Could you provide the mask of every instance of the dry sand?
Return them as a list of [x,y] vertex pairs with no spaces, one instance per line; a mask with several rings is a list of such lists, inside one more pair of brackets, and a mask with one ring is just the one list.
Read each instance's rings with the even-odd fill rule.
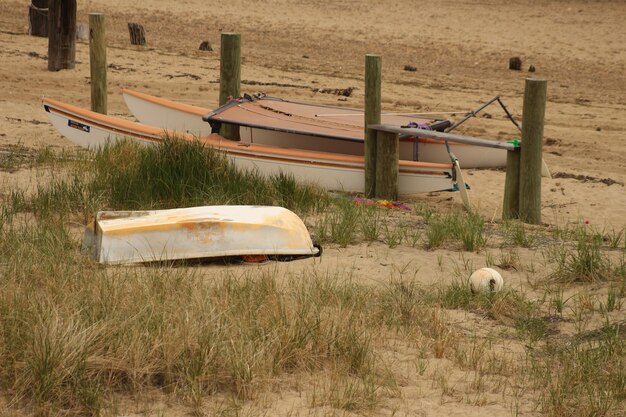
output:
[[[218,2],[194,0],[135,2],[124,0],[79,1],[79,22],[86,23],[89,11],[106,13],[109,73],[109,114],[129,117],[119,90],[124,87],[207,107],[217,105],[220,31],[234,31],[242,33],[243,80],[301,86],[293,87],[242,85],[242,92],[262,92],[287,98],[361,107],[363,103],[363,63],[366,52],[383,55],[383,110],[444,111],[473,109],[498,94],[520,121],[525,77],[531,76],[548,79],[544,157],[556,178],[542,181],[543,221],[554,225],[584,220],[599,227],[622,229],[626,224],[626,5],[624,1],[421,1],[380,1],[283,0]],[[51,127],[41,107],[40,98],[46,96],[89,108],[89,70],[88,43],[78,42],[75,70],[47,72],[47,40],[28,36],[27,1],[0,0],[0,152],[6,152],[17,143],[29,148],[72,146]],[[322,260],[311,260],[277,266],[282,270],[322,269],[334,273],[351,272],[356,279],[374,284],[395,275],[415,276],[426,283],[449,279],[458,265],[484,266],[486,253],[426,252],[406,247],[392,249],[380,244],[327,250]],[[512,397],[498,394],[474,404],[463,395],[445,398],[432,381],[408,372],[401,398],[392,399],[379,413],[390,414],[394,409],[405,415],[475,415],[498,416],[511,414]],[[500,219],[504,176],[502,171],[468,170],[472,199],[487,220]],[[461,132],[489,138],[509,138],[519,135],[500,109],[492,106],[485,111],[490,115],[467,122]],[[306,401],[287,392],[268,396],[269,414],[286,413],[304,405]],[[0,173],[0,190],[33,184],[33,172],[26,170]],[[126,22],[143,23],[148,44],[145,48],[129,46]],[[447,207],[460,205],[459,198],[442,194],[413,197],[408,203],[424,200]],[[467,376],[442,360],[434,365],[458,381],[457,392],[463,392]],[[342,103],[336,95],[316,93],[314,88],[342,88],[357,87],[352,96]],[[504,273],[508,286],[524,287],[528,273]],[[508,59],[520,55],[524,64],[521,72],[508,70]],[[211,41],[214,52],[197,50],[203,40]],[[139,414],[141,407],[136,404],[123,411],[128,415]],[[479,319],[463,315],[449,319],[461,323]],[[526,260],[535,256],[530,249],[519,254]],[[522,404],[523,416],[532,413],[531,406]],[[417,67],[415,72],[404,71],[405,64]],[[529,65],[534,65],[536,73],[527,72]]]
[[[525,76],[535,76],[549,80],[545,135],[545,159],[554,174],[566,176],[543,182],[543,217],[546,222],[587,220],[598,225],[623,226],[626,213],[624,186],[626,179],[626,83],[624,75],[626,70],[626,5],[622,2],[591,3],[574,1],[509,4],[505,2],[422,2],[419,7],[408,1],[388,2],[372,5],[363,2],[249,2],[155,1],[142,5],[121,1],[79,1],[79,22],[86,22],[88,11],[106,12],[109,47],[109,112],[114,115],[127,114],[119,89],[125,87],[209,107],[217,105],[220,31],[239,31],[243,39],[243,80],[299,85],[305,88],[243,85],[243,92],[261,91],[289,98],[338,104],[336,96],[312,92],[314,88],[358,88],[344,105],[362,106],[363,94],[362,81],[364,53],[383,54],[383,110],[444,111],[475,108],[498,93],[516,117],[520,119]],[[19,143],[29,147],[70,145],[50,127],[38,101],[42,95],[89,107],[88,44],[78,43],[76,70],[51,73],[46,71],[47,40],[26,36],[28,22],[24,2],[4,1],[0,5],[1,76],[0,81],[0,146]],[[479,171],[469,173],[474,198],[483,215],[499,218],[504,176],[501,172]],[[467,122],[464,133],[487,137],[510,138],[518,134],[499,108],[492,107],[485,111],[493,117]],[[147,32],[148,47],[142,48],[128,46],[127,21],[142,22]],[[523,61],[523,72],[508,71],[508,58],[519,55]],[[202,40],[210,40],[215,52],[197,51]],[[404,65],[416,66],[417,72],[403,71]],[[534,74],[526,71],[530,64],[538,69]]]

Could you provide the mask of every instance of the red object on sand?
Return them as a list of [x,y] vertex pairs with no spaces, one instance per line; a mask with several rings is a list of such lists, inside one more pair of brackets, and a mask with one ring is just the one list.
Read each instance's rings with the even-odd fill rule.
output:
[[246,262],[253,263],[257,263],[264,262],[268,260],[268,257],[265,255],[244,255],[242,259]]

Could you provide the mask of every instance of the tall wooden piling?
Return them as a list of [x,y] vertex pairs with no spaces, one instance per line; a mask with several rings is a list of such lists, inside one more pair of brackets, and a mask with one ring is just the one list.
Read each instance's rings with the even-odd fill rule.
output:
[[48,0],[32,0],[29,9],[29,34],[33,36],[46,37],[48,36]]
[[[241,38],[239,33],[221,33],[221,40],[220,63],[220,83],[219,106],[225,104],[229,98],[237,98],[240,94],[241,70]],[[239,127],[235,125],[223,124],[220,133],[226,138],[235,140],[239,140]]]
[[91,110],[97,112],[107,115],[107,68],[106,49],[105,22],[104,15],[100,13],[89,13],[89,40],[90,56]]
[[547,81],[533,78],[527,78],[525,84],[522,125],[522,142],[520,159],[519,192],[519,218],[526,223],[537,224],[541,223],[541,183],[542,161],[542,148],[547,87]]
[[128,22],[127,26],[128,26],[129,35],[130,39],[130,44],[134,45],[146,46],[145,32],[144,28],[141,24],[133,22]]
[[519,219],[519,201],[520,193],[519,189],[520,173],[520,149],[518,148],[515,150],[511,150],[507,151],[507,160],[505,181],[504,196],[502,215],[503,220]]
[[77,8],[77,4],[76,0],[49,0],[48,7],[48,71],[57,71],[63,69],[73,69],[75,65],[76,16]]
[[364,190],[367,197],[374,197],[376,190],[376,182],[377,132],[371,129],[368,129],[368,125],[381,123],[381,89],[382,59],[380,55],[367,54],[365,57],[365,108],[364,112],[365,140],[365,147],[364,151],[365,161],[365,183]]
[[376,198],[391,200],[396,200],[398,196],[399,151],[399,138],[397,133],[378,131],[376,143],[377,147],[376,152],[376,172],[375,195]]

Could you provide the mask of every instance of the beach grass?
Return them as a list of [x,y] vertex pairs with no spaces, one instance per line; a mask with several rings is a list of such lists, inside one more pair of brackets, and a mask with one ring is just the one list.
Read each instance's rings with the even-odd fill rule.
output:
[[486,237],[484,233],[484,220],[481,215],[473,211],[466,212],[452,212],[444,214],[429,214],[427,217],[428,228],[426,232],[426,248],[433,249],[440,247],[445,243],[456,242],[461,245],[462,249],[468,251],[477,251],[484,247],[486,243]]
[[[196,416],[211,410],[227,415],[264,415],[263,408],[254,408],[260,397],[294,389],[305,412],[373,414],[400,406],[404,387],[418,379],[428,381],[444,402],[461,401],[479,407],[510,394],[518,404],[529,402],[544,416],[622,415],[626,402],[623,302],[626,289],[622,231],[594,230],[581,224],[554,231],[512,223],[489,225],[476,212],[438,211],[422,203],[414,212],[395,211],[381,206],[353,204],[352,196],[332,196],[314,186],[298,183],[286,174],[265,178],[254,172],[239,172],[220,154],[197,143],[167,138],[163,146],[142,148],[123,141],[92,154],[57,154],[49,150],[33,160],[45,172],[31,192],[13,188],[0,197],[0,391],[11,409],[38,415],[108,415],[115,409],[118,396],[141,397],[155,391],[182,403]],[[430,285],[399,267],[375,283],[361,281],[356,268],[338,272],[312,266],[288,273],[276,266],[257,268],[216,268],[165,264],[134,267],[105,268],[80,254],[79,228],[99,210],[168,208],[198,204],[280,204],[306,218],[315,237],[337,248],[379,242],[389,249],[400,247],[416,258],[437,255],[441,281]],[[486,256],[502,270],[536,275],[529,293],[512,285],[497,293],[471,293],[466,278]],[[532,248],[543,254],[545,264],[533,269],[524,266],[521,256]],[[459,255],[453,263],[432,250],[442,247]],[[574,287],[591,283],[604,290],[600,292]]]
[[[551,276],[552,280],[569,283],[622,280],[626,279],[626,271],[624,267],[624,252],[612,255],[607,249],[614,249],[619,241],[618,237],[609,241],[607,245],[606,237],[602,233],[592,229],[585,224],[581,224],[562,234],[562,236],[569,237],[574,240],[560,239],[557,243],[546,248],[544,255],[551,262],[556,264],[556,268]],[[619,236],[619,232],[613,236]]]
[[150,207],[155,209],[201,205],[236,204],[259,205],[281,205],[302,214],[308,213],[325,202],[325,193],[316,187],[296,184],[294,178],[282,173],[266,179],[256,171],[242,171],[235,168],[225,155],[197,141],[188,142],[166,135],[162,144],[156,147],[145,147],[129,142],[105,147],[95,154],[95,173],[92,183],[95,188],[104,191],[112,208],[123,207],[133,209]]

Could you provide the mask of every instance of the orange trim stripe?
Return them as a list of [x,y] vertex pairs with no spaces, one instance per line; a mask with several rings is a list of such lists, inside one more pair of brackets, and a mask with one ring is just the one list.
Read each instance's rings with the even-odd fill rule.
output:
[[[364,158],[360,156],[346,155],[304,150],[280,148],[263,145],[250,145],[228,140],[216,134],[209,135],[205,137],[197,138],[187,134],[176,133],[176,136],[186,140],[197,140],[230,154],[254,158],[287,162],[293,162],[336,167],[363,169]],[[126,136],[134,137],[159,143],[163,134],[168,131],[86,110],[45,97],[42,104],[50,106],[52,110],[66,117],[79,120],[88,124]],[[412,173],[417,171],[410,169],[433,169],[445,171],[451,170],[451,166],[447,164],[431,163],[401,160],[400,165],[400,172]],[[358,166],[342,165],[343,164],[355,164]]]
[[172,101],[167,99],[149,95],[131,90],[127,89],[122,89],[123,94],[127,94],[135,97],[139,99],[159,105],[164,107],[173,109],[181,111],[181,112],[190,113],[201,117],[210,112],[211,110],[206,108]]
[[96,123],[92,120],[82,117],[78,116],[74,114],[63,111],[57,108],[53,108],[55,112],[69,118],[70,119],[79,121],[92,126],[99,127],[106,130],[118,133],[124,136],[134,137],[159,143],[163,141],[161,138],[157,139],[152,136],[148,136],[140,133],[123,130],[106,125],[98,123]]

